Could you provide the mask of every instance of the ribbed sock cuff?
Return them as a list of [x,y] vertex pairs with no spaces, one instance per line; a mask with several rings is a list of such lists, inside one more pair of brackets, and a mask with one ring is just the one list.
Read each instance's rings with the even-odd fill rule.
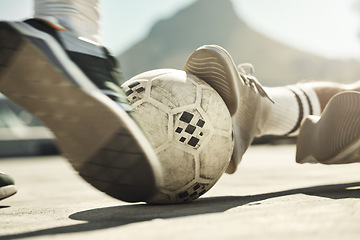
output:
[[310,87],[306,86],[306,84],[299,84],[283,87],[264,88],[265,90],[275,103],[273,104],[268,101],[263,101],[262,112],[263,116],[259,122],[261,131],[260,135],[286,135],[293,136],[297,135],[303,118],[309,115],[320,115],[321,111],[319,100],[314,90]]
[[293,92],[289,89],[282,87],[274,87],[272,88],[264,88],[268,94],[270,98],[274,101],[274,104],[268,101],[264,101],[267,99],[262,99],[263,108],[263,116],[261,119],[262,122],[260,127],[261,131],[261,135],[285,135],[290,132],[292,128],[294,128],[296,122],[298,118],[299,109],[299,105],[295,97]]
[[295,84],[297,85],[293,85],[287,86],[299,95],[304,107],[304,117],[310,115],[314,115],[319,116],[321,113],[321,108],[319,100],[317,95],[313,88],[309,86],[306,84]]

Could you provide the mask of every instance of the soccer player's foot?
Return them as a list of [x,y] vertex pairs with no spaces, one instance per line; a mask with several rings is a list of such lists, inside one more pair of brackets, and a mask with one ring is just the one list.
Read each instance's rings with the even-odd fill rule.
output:
[[4,199],[13,195],[14,195],[17,191],[14,185],[14,181],[12,177],[4,173],[0,172],[0,200]]
[[310,116],[304,119],[300,131],[297,142],[297,146],[296,161],[299,163],[313,163],[334,164],[360,162],[360,92],[345,92],[336,95],[330,100],[321,116]]
[[231,173],[235,172],[238,164],[246,150],[254,139],[259,133],[259,124],[266,120],[262,118],[262,102],[262,97],[267,97],[266,93],[256,78],[246,73],[245,68],[251,65],[242,65],[238,70],[229,53],[224,49],[215,45],[206,45],[197,49],[188,59],[184,67],[185,71],[194,75],[202,79],[215,89],[221,95],[227,106],[233,119],[234,137],[235,143],[233,155],[226,173]]
[[119,76],[115,59],[109,54],[105,48],[79,38],[54,23],[46,22],[39,19],[33,19],[23,22],[0,22],[0,91],[10,99],[39,118],[48,127],[53,131],[59,146],[65,156],[84,179],[98,189],[117,199],[131,202],[144,201],[150,198],[162,181],[160,166],[157,158],[150,144],[130,114],[131,109],[120,87]]

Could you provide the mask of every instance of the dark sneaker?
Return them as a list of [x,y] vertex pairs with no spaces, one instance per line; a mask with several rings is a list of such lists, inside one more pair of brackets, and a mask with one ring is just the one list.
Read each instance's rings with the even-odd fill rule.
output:
[[36,19],[32,19],[24,22],[0,22],[0,91],[10,99],[34,115],[53,131],[59,146],[65,156],[84,179],[98,189],[117,199],[131,202],[144,201],[150,198],[160,184],[162,180],[159,162],[150,144],[138,126],[129,114],[131,110],[124,94],[120,88],[120,79],[115,60],[104,47],[82,40],[64,29],[51,23]]
[[4,173],[0,172],[0,200],[11,196],[15,194],[17,191],[14,185],[14,181],[13,178],[8,175]]

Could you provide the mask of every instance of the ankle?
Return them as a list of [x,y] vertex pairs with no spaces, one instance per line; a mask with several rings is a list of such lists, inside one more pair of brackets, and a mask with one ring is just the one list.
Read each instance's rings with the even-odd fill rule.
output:
[[[298,117],[299,108],[293,93],[288,89],[284,87],[270,87],[265,89],[265,90],[274,102],[274,103],[269,102],[264,99],[261,100],[261,113],[258,126],[259,126],[260,132],[259,136],[266,135],[285,135],[293,128],[296,121]],[[283,117],[288,116],[285,118]]]

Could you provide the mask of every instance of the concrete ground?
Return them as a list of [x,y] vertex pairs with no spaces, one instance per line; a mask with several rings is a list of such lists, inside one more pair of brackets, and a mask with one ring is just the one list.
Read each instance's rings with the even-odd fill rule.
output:
[[251,147],[244,157],[243,161],[234,175],[224,175],[217,185],[200,199],[190,204],[158,206],[150,206],[142,203],[130,204],[113,199],[96,190],[83,181],[62,157],[44,157],[0,159],[0,170],[11,174],[15,179],[19,190],[17,194],[0,202],[0,239],[173,239],[327,239],[360,239],[360,164],[332,166],[304,164],[303,166],[294,162],[295,145],[263,145]]

